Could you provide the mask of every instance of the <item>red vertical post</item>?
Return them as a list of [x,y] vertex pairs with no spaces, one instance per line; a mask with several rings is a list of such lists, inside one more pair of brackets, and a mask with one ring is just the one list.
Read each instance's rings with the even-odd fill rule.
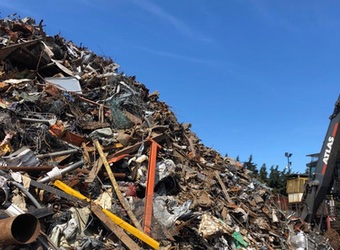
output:
[[154,185],[155,181],[157,154],[157,150],[161,148],[161,146],[157,143],[154,140],[150,139],[151,143],[151,147],[150,152],[148,168],[147,181],[145,197],[144,211],[143,222],[143,229],[146,234],[150,235],[152,219],[153,207]]

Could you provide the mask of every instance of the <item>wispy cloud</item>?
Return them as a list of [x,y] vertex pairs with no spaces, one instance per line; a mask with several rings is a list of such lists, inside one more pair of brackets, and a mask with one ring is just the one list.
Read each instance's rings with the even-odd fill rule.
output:
[[28,7],[25,1],[20,1],[6,0],[2,0],[0,1],[1,17],[0,15],[1,18],[5,18],[10,15],[17,13],[17,17],[35,16],[34,10],[33,12],[30,7]]
[[21,16],[23,15],[28,16],[32,16],[35,14],[26,6],[24,7],[22,3],[19,2],[21,1],[5,0],[1,0],[0,2],[1,14],[1,18],[4,18],[8,16],[6,15],[10,15],[16,13],[20,14]]
[[168,23],[169,24],[175,28],[181,34],[190,38],[200,40],[206,42],[210,42],[214,41],[210,38],[198,32],[181,20],[175,16],[169,13],[164,9],[157,5],[149,1],[145,0],[131,0],[131,2],[148,12],[156,16],[161,20]]
[[160,51],[144,47],[138,46],[133,46],[137,49],[153,54],[159,56],[171,58],[180,60],[192,63],[201,64],[208,66],[215,66],[219,64],[221,62],[212,60],[199,58],[187,56],[165,51]]
[[[252,0],[250,2],[254,8],[254,9],[259,17],[260,16],[268,25],[273,26],[277,26],[285,29],[291,32],[297,33],[301,31],[301,27],[297,26],[295,22],[294,22],[289,18],[283,16],[279,11],[274,11],[276,10],[268,5],[270,4],[266,4],[266,1]],[[290,15],[291,18],[293,15]],[[291,11],[294,12],[294,10]],[[271,3],[273,2],[268,2]]]
[[[75,2],[79,2],[77,3],[81,5],[87,5],[85,6],[97,9],[102,9],[106,7],[104,6],[108,7],[105,5],[108,5],[114,1],[107,1],[110,3],[102,4],[101,5],[100,1],[84,0],[75,0],[77,1],[72,0]],[[66,0],[65,2],[67,2]]]

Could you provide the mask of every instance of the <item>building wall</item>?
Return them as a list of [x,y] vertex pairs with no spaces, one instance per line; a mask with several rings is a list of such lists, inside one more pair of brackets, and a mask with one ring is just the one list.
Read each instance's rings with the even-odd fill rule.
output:
[[287,181],[286,191],[288,195],[288,202],[291,203],[296,203],[301,202],[301,199],[304,192],[305,187],[305,183],[308,181],[308,177],[302,176],[304,177],[298,176],[297,177],[289,179]]

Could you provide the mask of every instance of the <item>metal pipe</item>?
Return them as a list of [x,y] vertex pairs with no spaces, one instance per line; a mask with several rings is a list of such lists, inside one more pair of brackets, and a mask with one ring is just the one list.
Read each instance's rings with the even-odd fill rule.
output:
[[50,124],[51,120],[40,119],[28,118],[22,118],[19,120],[27,122],[37,122]]
[[19,183],[14,181],[11,181],[11,184],[19,188],[20,190],[21,191],[29,198],[36,207],[37,208],[42,208],[42,206],[40,204],[34,197],[30,192],[28,192],[26,188]]
[[84,161],[82,160],[75,163],[60,170],[60,169],[56,167],[46,174],[48,175],[41,179],[37,181],[41,183],[46,183],[53,180],[57,179],[66,173],[67,173],[83,165],[84,163]]
[[[29,172],[36,172],[49,171],[53,169],[55,167],[53,166],[40,166],[36,167],[26,166],[6,166],[4,167],[0,166],[0,170],[11,170],[15,172],[22,172],[20,171]],[[59,166],[59,168],[64,168],[63,166]]]
[[40,158],[51,157],[60,156],[74,153],[78,152],[78,149],[69,149],[71,150],[67,150],[55,152],[44,154],[36,155],[36,158]]
[[34,215],[30,214],[19,214],[21,215],[0,220],[0,241],[9,244],[28,244],[36,240],[39,234],[40,228],[40,223],[38,219]]
[[13,180],[13,178],[5,172],[1,170],[0,171],[0,175],[12,181],[10,182],[21,190],[33,203],[36,207],[37,208],[42,208],[42,207],[39,202],[35,199],[33,195],[19,183]]
[[[81,96],[78,95],[78,98],[84,101],[97,106],[100,106],[101,104],[85,98]],[[103,106],[104,108],[109,109],[109,107],[107,106]]]
[[[0,170],[0,175],[7,177],[11,180],[12,180],[11,183],[18,187],[32,202],[36,207],[37,209],[41,209],[42,207],[39,202],[35,199],[33,195],[20,184],[14,181],[12,177],[2,170]],[[46,249],[50,249],[48,248],[51,247],[56,250],[61,250],[56,246],[55,246],[53,242],[49,239],[49,237],[42,232],[40,228],[40,222],[39,224],[39,231],[37,228],[38,233],[37,237],[36,237]],[[41,235],[45,237],[49,243],[48,245],[45,240]],[[40,236],[39,233],[41,234]],[[0,228],[1,230],[1,226]]]
[[84,161],[82,160],[80,161],[79,161],[73,164],[62,169],[61,172],[63,174],[67,173],[83,165],[84,165]]

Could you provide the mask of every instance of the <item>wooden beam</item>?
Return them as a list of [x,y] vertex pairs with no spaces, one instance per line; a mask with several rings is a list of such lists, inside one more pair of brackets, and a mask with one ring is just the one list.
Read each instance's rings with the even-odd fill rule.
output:
[[117,183],[110,166],[102,149],[102,147],[97,139],[94,139],[93,141],[96,148],[102,160],[106,170],[112,183],[113,187],[114,190],[121,204],[126,211],[128,215],[135,227],[141,231],[143,231],[143,230],[140,224],[127,203],[122,194]]
[[91,211],[101,220],[103,224],[109,228],[125,246],[129,249],[140,249],[140,248],[124,231],[124,230],[117,225],[103,212],[101,207],[93,203],[91,203]]
[[218,182],[222,189],[223,193],[224,196],[228,203],[233,204],[234,204],[233,200],[230,197],[228,193],[225,185],[220,176],[218,171],[215,171],[215,176]]
[[[85,181],[86,183],[90,183],[94,181],[94,180],[98,174],[103,164],[102,158],[100,158],[95,161],[94,165],[90,171],[90,174],[89,172],[88,176]],[[104,156],[107,157],[108,153],[104,153]]]

